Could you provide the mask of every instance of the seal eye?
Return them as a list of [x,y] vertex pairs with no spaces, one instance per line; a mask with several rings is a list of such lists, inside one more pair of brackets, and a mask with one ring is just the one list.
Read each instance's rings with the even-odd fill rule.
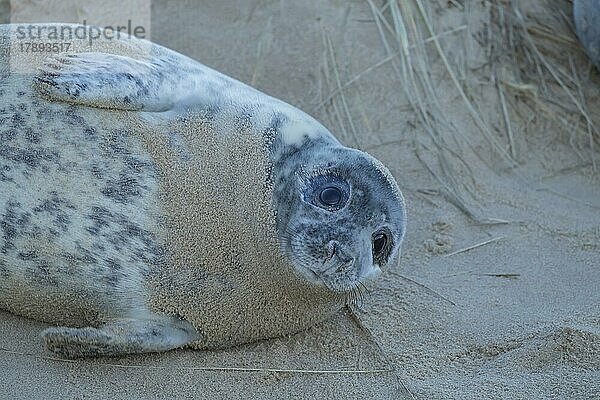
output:
[[387,241],[387,237],[385,233],[378,233],[374,235],[373,240],[373,252],[376,254],[381,253],[384,248],[386,247]]
[[330,206],[335,206],[339,205],[342,199],[342,193],[338,188],[333,186],[329,186],[322,190],[319,196],[319,200],[325,205]]
[[303,201],[310,204],[315,207],[322,209],[330,213],[336,212],[345,207],[351,197],[351,188],[348,182],[335,175],[329,174],[322,174],[313,176],[301,183],[304,187],[301,196]]

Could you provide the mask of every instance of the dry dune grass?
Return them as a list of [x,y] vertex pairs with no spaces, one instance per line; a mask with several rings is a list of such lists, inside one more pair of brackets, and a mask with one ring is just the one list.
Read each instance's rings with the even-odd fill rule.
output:
[[[598,127],[599,112],[588,107],[590,100],[598,98],[598,88],[586,84],[593,68],[576,39],[571,19],[569,2],[544,1],[527,3],[507,0],[485,1],[482,5],[467,1],[450,1],[447,6],[454,8],[453,24],[447,29],[433,25],[442,2],[389,0],[379,7],[373,0],[367,0],[387,57],[342,85],[333,66],[335,81],[333,95],[339,94],[339,102],[331,101],[337,121],[347,121],[352,139],[356,135],[342,90],[357,80],[362,74],[389,62],[398,78],[404,97],[420,123],[421,134],[414,136],[417,157],[440,184],[440,193],[478,224],[496,224],[509,222],[478,213],[466,199],[474,187],[473,156],[498,173],[515,168],[527,158],[525,147],[547,146],[555,140],[566,145],[579,161],[569,168],[591,165],[596,172],[600,134]],[[532,178],[521,170],[516,177],[527,180]],[[481,147],[480,138],[484,139],[487,146]],[[455,112],[457,106],[465,112]]]

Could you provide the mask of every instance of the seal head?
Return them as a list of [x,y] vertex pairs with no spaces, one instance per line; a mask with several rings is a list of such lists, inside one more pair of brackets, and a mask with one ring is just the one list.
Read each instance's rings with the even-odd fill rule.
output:
[[364,282],[376,276],[397,257],[405,231],[406,214],[403,197],[395,181],[388,170],[376,159],[361,151],[340,146],[326,146],[306,149],[288,157],[287,175],[285,187],[279,187],[274,196],[280,247],[288,255],[297,272],[314,284],[325,285],[329,290],[342,293],[352,291]]

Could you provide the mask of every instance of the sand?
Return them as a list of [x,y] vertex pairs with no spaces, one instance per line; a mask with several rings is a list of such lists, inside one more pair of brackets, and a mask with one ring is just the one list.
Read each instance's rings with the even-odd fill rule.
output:
[[[177,351],[166,354],[68,362],[49,359],[37,335],[45,325],[0,312],[0,399],[52,398],[252,398],[581,399],[600,399],[600,134],[600,73],[589,63],[569,26],[570,2],[535,0],[520,5],[516,13],[509,1],[407,1],[382,8],[380,1],[268,1],[170,2],[152,1],[152,39],[311,113],[347,144],[368,151],[386,164],[398,180],[408,203],[408,231],[399,265],[384,272],[356,313],[363,329],[345,312],[305,333],[222,351]],[[394,36],[404,28],[408,33],[406,43]],[[423,6],[435,41],[417,6]],[[2,2],[4,22],[10,9]]]

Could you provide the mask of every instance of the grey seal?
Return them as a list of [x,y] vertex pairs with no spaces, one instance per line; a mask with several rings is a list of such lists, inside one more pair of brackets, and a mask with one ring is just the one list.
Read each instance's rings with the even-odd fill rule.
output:
[[[113,356],[123,354],[164,351],[181,347],[218,348],[294,333],[326,319],[355,297],[365,283],[393,264],[398,255],[405,231],[406,217],[403,197],[393,176],[379,161],[364,152],[343,146],[325,127],[304,112],[164,47],[134,38],[87,40],[73,39],[69,53],[19,52],[19,25],[0,26],[0,236],[0,308],[54,325],[41,333],[48,349],[64,357]],[[42,25],[67,35],[73,25]]]

